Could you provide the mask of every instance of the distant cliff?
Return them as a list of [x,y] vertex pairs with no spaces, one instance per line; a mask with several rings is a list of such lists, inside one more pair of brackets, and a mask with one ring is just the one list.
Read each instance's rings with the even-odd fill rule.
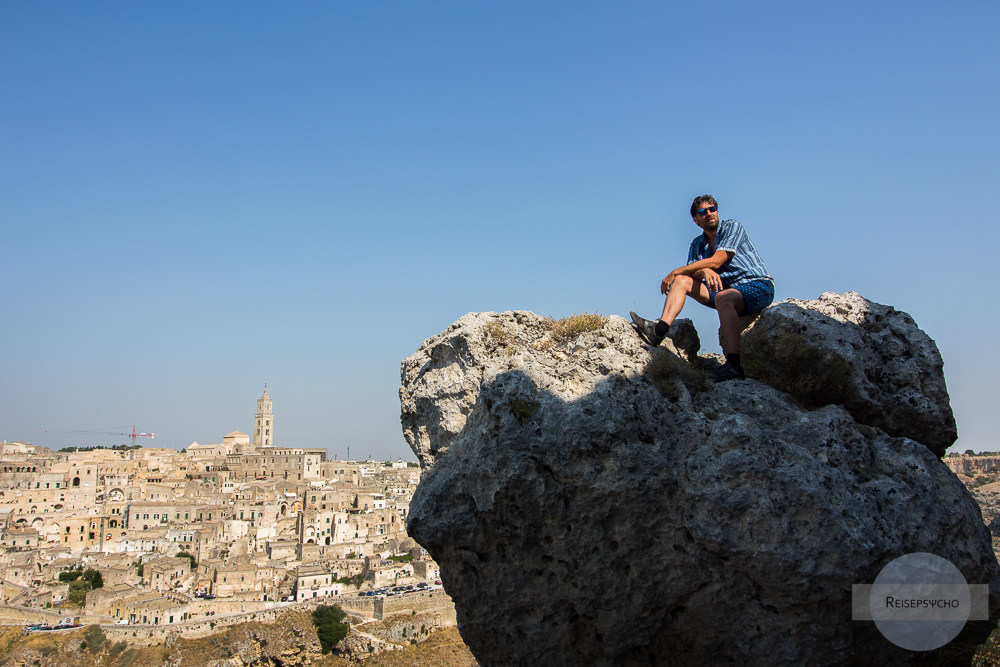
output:
[[963,456],[949,457],[944,460],[948,467],[955,473],[970,476],[1000,472],[1000,456],[973,456],[961,455]]
[[[1000,590],[1000,573],[978,507],[958,480],[938,458],[956,437],[937,348],[908,315],[858,296],[826,293],[815,301],[788,300],[766,310],[744,335],[744,363],[752,379],[711,385],[704,371],[716,362],[665,342],[657,350],[644,346],[625,321],[613,315],[594,328],[560,325],[528,312],[472,313],[463,317],[403,362],[401,396],[403,434],[427,470],[411,504],[407,529],[439,562],[446,589],[455,601],[462,636],[483,665],[812,664],[904,664],[914,656],[885,640],[871,622],[851,621],[851,584],[871,583],[885,564],[904,553],[930,551],[955,563],[968,581]],[[985,625],[968,625],[966,635],[982,635]]]

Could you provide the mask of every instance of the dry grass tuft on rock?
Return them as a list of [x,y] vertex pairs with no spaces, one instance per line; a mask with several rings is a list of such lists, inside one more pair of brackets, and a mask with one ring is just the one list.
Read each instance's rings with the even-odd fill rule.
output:
[[568,341],[586,332],[596,331],[602,328],[607,318],[596,312],[592,313],[585,312],[576,314],[554,321],[550,334],[552,338],[560,342]]
[[690,393],[707,390],[708,382],[708,377],[705,371],[692,365],[674,354],[662,349],[657,349],[652,359],[646,369],[645,374],[649,381],[666,396],[672,396],[676,391],[677,386],[675,380],[680,380]]
[[500,321],[493,321],[486,325],[483,330],[485,339],[492,349],[498,349],[502,350],[508,355],[514,354],[514,336]]

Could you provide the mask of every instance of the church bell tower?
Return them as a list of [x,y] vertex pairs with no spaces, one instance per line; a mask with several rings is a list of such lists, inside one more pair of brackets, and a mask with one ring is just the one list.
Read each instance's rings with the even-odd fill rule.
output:
[[268,395],[265,383],[264,391],[257,403],[257,410],[254,419],[253,443],[256,448],[273,445],[273,424],[272,401]]

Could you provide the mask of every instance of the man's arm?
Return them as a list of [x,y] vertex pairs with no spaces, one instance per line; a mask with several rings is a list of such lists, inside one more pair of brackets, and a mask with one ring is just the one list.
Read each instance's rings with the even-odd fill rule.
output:
[[733,257],[734,253],[726,250],[718,250],[711,256],[691,263],[673,270],[661,282],[661,293],[666,294],[676,277],[680,275],[686,275],[705,280],[709,288],[715,290],[722,290],[722,284],[717,272],[721,267]]

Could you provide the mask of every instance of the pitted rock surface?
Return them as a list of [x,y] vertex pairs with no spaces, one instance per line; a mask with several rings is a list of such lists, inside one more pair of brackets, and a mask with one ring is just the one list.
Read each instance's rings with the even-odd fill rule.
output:
[[[927,551],[951,560],[969,581],[1000,591],[1000,571],[978,508],[961,483],[924,444],[863,424],[838,404],[813,407],[753,378],[715,385],[705,382],[703,364],[690,364],[668,343],[655,350],[643,344],[622,317],[611,316],[600,330],[552,343],[547,320],[528,312],[468,314],[403,362],[401,395],[403,433],[426,469],[410,507],[408,530],[440,565],[445,588],[455,601],[462,636],[482,665],[775,665],[908,664],[915,656],[889,643],[871,623],[850,621],[852,584],[871,583],[884,565],[902,554]],[[985,625],[970,624],[951,648],[982,632]]]
[[788,299],[766,309],[743,335],[743,350],[749,374],[781,390],[791,394],[811,408],[833,403],[842,405],[860,422],[878,427],[891,435],[907,436],[919,440],[940,457],[957,440],[957,428],[950,405],[943,372],[943,362],[936,344],[905,312],[866,300],[856,292],[841,294],[827,292],[814,301]]

